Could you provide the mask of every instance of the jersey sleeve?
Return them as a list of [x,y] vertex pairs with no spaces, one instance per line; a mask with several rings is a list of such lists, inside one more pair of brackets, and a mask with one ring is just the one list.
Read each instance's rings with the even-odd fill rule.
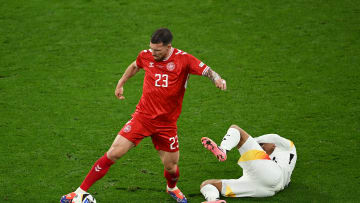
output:
[[189,54],[186,54],[188,63],[189,71],[190,74],[199,75],[204,75],[206,72],[210,67],[209,67],[201,61],[195,57]]
[[143,69],[143,52],[145,51],[141,51],[138,55],[136,61],[136,66]]
[[291,150],[294,145],[293,142],[276,134],[267,134],[255,138],[255,140],[259,143],[272,143],[276,145],[276,146],[288,151]]

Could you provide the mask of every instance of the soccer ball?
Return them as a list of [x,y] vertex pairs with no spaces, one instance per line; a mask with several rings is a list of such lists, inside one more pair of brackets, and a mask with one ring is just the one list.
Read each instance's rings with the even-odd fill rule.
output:
[[91,195],[88,193],[84,193],[86,194],[77,195],[73,198],[72,203],[96,203],[96,199]]

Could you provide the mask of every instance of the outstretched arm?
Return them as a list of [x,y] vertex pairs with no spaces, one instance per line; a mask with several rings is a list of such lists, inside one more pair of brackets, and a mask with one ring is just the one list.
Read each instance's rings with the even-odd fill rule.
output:
[[208,77],[211,81],[212,80],[216,87],[222,90],[226,90],[226,81],[220,77],[220,75],[214,71],[209,67],[207,71],[204,74],[204,76]]
[[281,147],[286,150],[290,150],[294,145],[293,142],[276,134],[267,134],[255,138],[255,140],[259,143],[272,143],[276,145],[277,147]]
[[132,62],[127,68],[125,72],[122,76],[120,80],[119,80],[115,90],[115,95],[117,98],[122,100],[126,98],[123,95],[123,87],[127,80],[136,74],[140,69],[136,64],[136,61]]

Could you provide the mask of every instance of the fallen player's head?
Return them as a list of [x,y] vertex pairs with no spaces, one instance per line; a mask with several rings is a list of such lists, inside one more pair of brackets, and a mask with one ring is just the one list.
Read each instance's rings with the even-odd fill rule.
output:
[[276,146],[274,145],[276,144],[270,143],[260,143],[260,145],[267,154],[270,155],[274,150]]

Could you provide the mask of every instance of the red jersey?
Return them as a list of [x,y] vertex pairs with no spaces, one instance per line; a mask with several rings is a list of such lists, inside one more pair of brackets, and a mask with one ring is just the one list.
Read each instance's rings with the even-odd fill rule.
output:
[[150,50],[144,50],[140,52],[136,60],[136,65],[140,68],[144,69],[145,73],[142,96],[136,108],[135,114],[139,114],[146,118],[166,122],[176,122],[181,112],[183,98],[189,74],[202,75],[209,69],[209,67],[193,56],[180,50],[173,48],[168,58],[162,61],[155,61]]

